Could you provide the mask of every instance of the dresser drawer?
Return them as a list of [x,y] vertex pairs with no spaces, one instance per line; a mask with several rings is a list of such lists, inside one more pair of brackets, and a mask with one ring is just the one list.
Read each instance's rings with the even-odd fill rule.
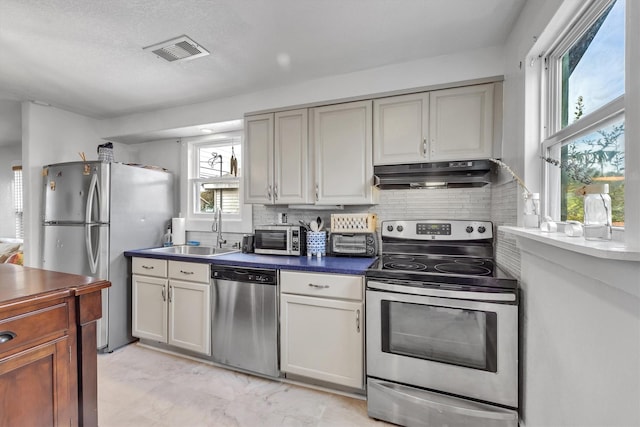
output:
[[209,264],[174,261],[169,261],[169,278],[183,280],[205,283],[210,281],[210,275]]
[[167,260],[161,259],[144,258],[136,257],[132,257],[132,273],[141,275],[161,277],[167,277]]
[[4,353],[16,348],[29,344],[33,345],[51,340],[65,335],[69,327],[69,318],[68,305],[64,303],[59,304],[0,320],[0,337],[7,341],[0,343],[0,359]]
[[363,300],[364,284],[363,276],[314,273],[287,271],[281,271],[280,280],[281,292],[286,293],[333,298],[356,300],[360,301]]

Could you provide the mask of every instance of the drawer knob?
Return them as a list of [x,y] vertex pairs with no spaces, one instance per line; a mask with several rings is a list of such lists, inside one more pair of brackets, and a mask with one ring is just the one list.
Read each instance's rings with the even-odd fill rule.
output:
[[9,331],[3,331],[1,332],[0,333],[0,344],[7,342],[15,338],[16,336],[17,335],[13,332]]

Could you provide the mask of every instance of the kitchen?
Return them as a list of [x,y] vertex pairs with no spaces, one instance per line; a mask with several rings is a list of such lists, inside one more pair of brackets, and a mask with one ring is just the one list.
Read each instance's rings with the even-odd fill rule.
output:
[[[554,16],[558,11],[567,15],[572,2],[548,2],[541,5],[526,4],[505,45],[448,54],[356,72],[319,78],[223,99],[102,120],[97,120],[59,108],[29,103],[23,105],[22,163],[25,171],[25,264],[37,266],[40,241],[39,201],[40,169],[43,164],[78,160],[76,152],[94,153],[97,145],[116,136],[133,136],[151,131],[242,118],[246,113],[384,93],[413,88],[441,88],[451,83],[469,81],[495,76],[504,76],[503,141],[501,158],[515,169],[532,189],[539,190],[540,168],[535,160],[537,140],[524,127],[532,106],[521,101],[530,97],[526,72],[540,66],[535,38],[544,43],[545,28],[561,25]],[[521,425],[582,424],[606,424],[596,403],[611,399],[615,402],[637,402],[638,388],[637,377],[638,337],[637,289],[637,261],[601,258],[583,254],[498,230],[497,258],[502,267],[521,280],[525,318],[525,345],[521,359],[524,367]],[[382,191],[378,205],[366,209],[378,214],[381,219],[442,218],[465,219],[470,217],[494,221],[495,226],[519,224],[520,201],[516,184],[507,176],[489,186],[478,189],[454,189],[415,193],[408,190]],[[181,146],[174,141],[140,142],[140,144],[115,144],[115,160],[161,165],[172,171],[184,170],[180,158]],[[627,198],[625,235],[638,238],[638,201],[631,196]],[[254,205],[252,215],[255,225],[276,222],[277,207]],[[627,90],[628,114],[637,115],[637,82],[630,82]],[[629,403],[618,424],[638,424],[637,410]],[[639,164],[637,147],[627,143],[627,165]],[[190,238],[212,244],[210,233],[195,230]],[[638,14],[637,6],[628,2],[627,14]],[[300,219],[316,218],[317,212],[303,212]],[[629,136],[634,134],[635,121],[628,121]],[[637,60],[633,55],[626,67],[638,67]],[[241,234],[229,235],[228,242],[239,241]],[[567,269],[555,266],[554,259],[567,264]],[[636,182],[629,180],[626,187],[632,190]],[[298,211],[288,211],[291,221]],[[541,286],[556,283],[556,287]]]

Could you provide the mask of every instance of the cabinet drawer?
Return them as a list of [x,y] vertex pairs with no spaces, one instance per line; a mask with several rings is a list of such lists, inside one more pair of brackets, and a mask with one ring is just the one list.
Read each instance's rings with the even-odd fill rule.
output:
[[30,343],[44,342],[44,339],[51,340],[65,335],[69,327],[68,321],[69,317],[67,303],[62,303],[56,305],[0,320],[0,334],[6,338],[11,337],[8,341],[0,344],[0,359],[2,354],[20,346]]
[[146,258],[132,257],[132,273],[137,274],[149,276],[163,277],[167,277],[167,260],[159,259]]
[[209,274],[209,264],[195,263],[175,261],[169,261],[169,278],[174,279],[186,280],[196,282],[204,282],[208,283],[210,281]]
[[313,273],[286,271],[281,271],[281,292],[285,293],[334,298],[357,300],[361,301],[363,298],[363,276]]

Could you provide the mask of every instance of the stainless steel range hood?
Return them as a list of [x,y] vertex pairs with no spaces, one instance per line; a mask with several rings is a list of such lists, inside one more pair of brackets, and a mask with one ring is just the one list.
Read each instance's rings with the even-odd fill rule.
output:
[[375,185],[381,189],[401,189],[414,188],[418,189],[431,188],[460,188],[481,187],[490,183],[492,163],[490,160],[472,160],[468,161],[457,161],[374,166]]

